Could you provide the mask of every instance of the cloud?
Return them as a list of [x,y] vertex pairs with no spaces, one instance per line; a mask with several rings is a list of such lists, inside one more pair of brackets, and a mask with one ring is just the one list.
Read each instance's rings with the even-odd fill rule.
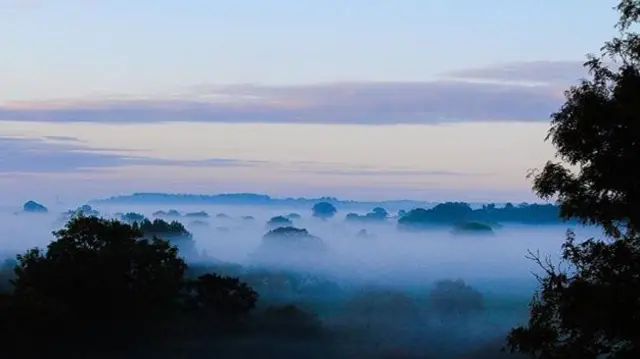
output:
[[393,176],[410,177],[414,176],[425,177],[456,177],[479,176],[485,176],[492,175],[492,173],[478,173],[464,172],[420,170],[409,170],[387,169],[325,169],[321,170],[302,170],[307,173],[326,175],[353,176],[373,176],[377,177],[384,176]]
[[434,81],[418,82],[380,82],[338,83],[286,86],[246,85],[212,86],[195,86],[182,92],[163,97],[126,99],[118,98],[91,100],[30,103],[14,103],[0,108],[0,120],[72,122],[127,123],[169,122],[179,121],[239,123],[259,122],[264,123],[378,124],[436,124],[456,122],[491,121],[547,121],[550,113],[558,109],[564,99],[563,91],[586,73],[579,62],[540,62],[510,64],[488,68],[459,71],[444,74]]
[[70,142],[81,142],[81,140],[79,138],[71,136],[43,136],[44,139],[49,140],[55,141]]
[[583,66],[583,62],[571,61],[533,61],[527,62],[514,63],[477,69],[469,69],[444,73],[441,78],[456,79],[499,81],[514,83],[528,83],[544,85],[561,85],[568,86],[577,83],[579,80],[588,76],[588,70]]
[[0,172],[5,174],[14,173],[65,173],[89,171],[97,169],[133,165],[174,166],[191,167],[195,166],[218,167],[244,167],[257,165],[261,161],[247,161],[225,158],[214,158],[202,160],[175,160],[118,154],[115,150],[87,148],[75,144],[50,142],[40,139],[0,137]]
[[346,163],[303,161],[281,162],[227,158],[209,158],[197,160],[155,158],[128,154],[126,150],[120,149],[89,148],[81,145],[75,138],[60,141],[53,135],[56,140],[51,141],[40,138],[0,137],[0,177],[9,177],[14,178],[31,175],[85,173],[103,169],[131,166],[147,166],[160,167],[167,166],[181,168],[241,168],[267,167],[271,170],[286,173],[299,173],[311,175],[345,176],[402,177],[442,177],[487,176],[493,173],[478,173],[415,169],[366,167],[361,167]]

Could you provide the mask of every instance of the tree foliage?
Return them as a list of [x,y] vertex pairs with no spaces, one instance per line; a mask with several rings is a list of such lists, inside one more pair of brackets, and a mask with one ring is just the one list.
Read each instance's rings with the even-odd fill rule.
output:
[[275,216],[270,219],[267,223],[267,227],[270,228],[286,227],[291,226],[293,225],[293,221],[290,219],[284,216]]
[[[630,30],[638,21],[640,14],[640,0],[621,0],[616,8],[621,16],[617,25],[621,35],[604,45],[601,56],[591,56],[586,64],[593,78],[583,81],[566,92],[566,102],[552,117],[549,138],[557,149],[557,160],[548,162],[542,171],[534,174],[534,189],[543,198],[557,197],[562,217],[577,219],[581,222],[601,226],[609,236],[608,240],[588,239],[579,243],[573,233],[569,232],[563,247],[563,269],[535,255],[530,256],[544,269],[544,275],[539,277],[540,287],[530,305],[530,318],[527,324],[512,330],[508,338],[508,348],[538,358],[604,358],[621,359],[640,357],[640,301],[640,212],[637,207],[640,202],[640,174],[637,170],[640,160],[640,36]],[[605,59],[613,60],[615,65],[606,65]]]
[[[186,277],[187,264],[178,254],[178,249],[166,241],[156,237],[146,238],[140,227],[113,220],[79,215],[70,220],[64,228],[54,233],[55,239],[44,249],[34,248],[18,256],[8,291],[0,297],[0,337],[4,338],[2,352],[10,357],[38,358],[43,357],[90,357],[96,353],[123,350],[176,332],[171,329],[178,318],[199,317],[209,313],[226,313],[235,316],[246,313],[255,306],[257,294],[245,284],[234,278],[205,274],[193,281]],[[36,337],[37,345],[29,345]]]
[[318,218],[327,219],[333,217],[337,212],[337,210],[335,206],[329,202],[317,202],[312,208],[313,216]]
[[[43,347],[54,351],[67,343],[62,339],[75,338],[89,345],[102,335],[108,335],[116,342],[166,319],[174,313],[180,302],[186,264],[177,255],[177,249],[160,239],[144,240],[140,230],[118,221],[91,217],[78,216],[71,220],[64,229],[54,232],[55,238],[45,250],[34,248],[17,257],[11,299],[7,305],[15,310],[4,310],[3,325],[12,322],[19,323],[17,329],[5,335],[15,335],[17,340],[28,334],[41,337]],[[126,329],[121,327],[121,323],[127,323]]]
[[381,207],[375,207],[372,211],[363,215],[360,215],[356,213],[349,213],[345,216],[345,220],[353,222],[357,221],[364,222],[382,222],[386,220],[389,215],[388,211]]
[[24,203],[23,207],[23,211],[25,212],[32,213],[47,213],[48,209],[43,205],[34,201],[31,200]]
[[467,284],[462,280],[443,280],[437,282],[434,289],[430,292],[428,300],[428,305],[434,314],[447,321],[454,321],[460,319],[465,319],[474,314],[484,311],[484,300],[482,294]]
[[[605,44],[600,57],[590,56],[585,65],[590,71],[592,78],[586,79],[566,92],[566,102],[551,118],[551,128],[547,136],[556,148],[556,155],[560,161],[549,161],[540,173],[534,173],[534,189],[543,199],[557,196],[562,216],[576,218],[586,223],[602,225],[611,236],[619,236],[628,230],[630,235],[637,234],[640,223],[640,212],[635,209],[640,200],[640,189],[637,167],[640,162],[640,103],[638,99],[640,92],[640,36],[629,31],[630,26],[637,22],[637,13],[640,3],[636,0],[622,0],[617,7],[621,14],[618,27],[622,32],[619,37]],[[606,58],[614,60],[616,69],[604,63]]]
[[254,309],[259,296],[252,288],[235,277],[224,276],[208,273],[198,277],[197,280],[189,283],[189,287],[192,292],[193,304],[198,308],[210,315],[219,318],[236,318],[245,314]]
[[430,209],[416,208],[402,215],[398,220],[398,226],[402,229],[424,229],[436,226],[444,225],[449,226],[464,222],[475,221],[494,224],[501,222],[513,222],[529,224],[556,223],[563,221],[559,214],[559,207],[551,204],[528,204],[524,203],[516,206],[508,202],[504,207],[498,207],[494,204],[490,204],[477,209],[472,209],[468,203],[462,202],[446,202],[437,205]]

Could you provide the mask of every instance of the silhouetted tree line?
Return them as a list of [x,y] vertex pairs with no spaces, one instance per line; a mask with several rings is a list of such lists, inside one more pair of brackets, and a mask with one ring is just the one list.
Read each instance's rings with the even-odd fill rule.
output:
[[376,207],[370,212],[363,215],[360,215],[356,213],[348,213],[345,217],[345,221],[356,222],[381,222],[386,220],[389,216],[388,211],[381,207]]
[[473,209],[468,203],[462,202],[445,202],[437,205],[430,209],[424,209],[420,208],[409,211],[397,220],[400,228],[418,228],[433,225],[452,225],[464,222],[470,222],[475,221],[490,224],[496,224],[504,222],[512,222],[526,224],[541,224],[560,223],[566,220],[560,216],[560,208],[552,204],[528,204],[524,203],[516,206],[508,202],[504,207],[498,207],[494,204],[485,205],[477,209]]

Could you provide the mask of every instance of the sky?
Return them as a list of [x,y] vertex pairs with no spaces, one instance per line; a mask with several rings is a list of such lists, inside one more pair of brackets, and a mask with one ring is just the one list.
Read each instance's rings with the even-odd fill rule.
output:
[[615,34],[615,1],[587,0],[550,1],[474,0],[306,0],[202,0],[180,1],[158,0],[0,0],[0,149],[0,195],[8,201],[26,200],[30,196],[90,197],[144,190],[215,193],[228,191],[267,192],[277,195],[332,195],[348,198],[393,198],[499,200],[534,198],[525,175],[528,169],[538,167],[553,155],[553,149],[543,141],[550,114],[562,104],[564,90],[586,74],[581,66],[586,54],[595,52]]

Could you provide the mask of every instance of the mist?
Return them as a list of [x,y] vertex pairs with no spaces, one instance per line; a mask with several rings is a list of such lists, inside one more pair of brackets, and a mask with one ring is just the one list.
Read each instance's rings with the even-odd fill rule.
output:
[[[345,221],[346,210],[339,209],[335,217],[325,220],[313,217],[311,208],[262,206],[176,205],[134,205],[92,205],[103,217],[118,218],[118,213],[136,212],[152,220],[156,211],[174,209],[180,212],[181,216],[164,219],[181,222],[192,235],[199,257],[187,258],[195,269],[203,267],[249,281],[259,273],[294,273],[307,281],[311,278],[321,284],[316,291],[273,294],[256,282],[261,303],[290,303],[315,314],[327,330],[353,333],[335,342],[333,357],[348,357],[358,352],[358,357],[381,357],[395,353],[393,357],[495,357],[506,354],[499,351],[508,329],[527,319],[527,306],[538,284],[533,274],[541,270],[534,262],[526,258],[527,251],[537,252],[557,263],[566,231],[570,228],[581,238],[602,236],[598,229],[564,224],[527,225],[504,223],[489,236],[455,234],[448,228],[435,228],[423,231],[403,231],[398,228],[396,212],[384,221],[367,223]],[[52,231],[62,228],[67,221],[60,215],[71,208],[49,207],[47,213],[25,213],[17,206],[13,208],[1,208],[0,223],[5,229],[0,255],[6,259],[33,247],[45,247],[53,238]],[[460,280],[483,295],[483,310],[467,315],[463,321],[444,320],[429,309],[430,293],[439,280]],[[290,226],[307,230],[309,235],[319,238],[325,250],[317,253],[307,253],[283,247],[268,251],[262,251],[265,234],[279,226],[268,226],[267,222],[275,216],[288,216],[293,213]],[[363,311],[363,297],[367,303],[375,297],[388,304],[371,304],[375,315]],[[301,344],[296,341],[283,343],[295,351]],[[208,217],[184,216],[199,211],[207,212]],[[312,342],[302,345],[308,351]]]

